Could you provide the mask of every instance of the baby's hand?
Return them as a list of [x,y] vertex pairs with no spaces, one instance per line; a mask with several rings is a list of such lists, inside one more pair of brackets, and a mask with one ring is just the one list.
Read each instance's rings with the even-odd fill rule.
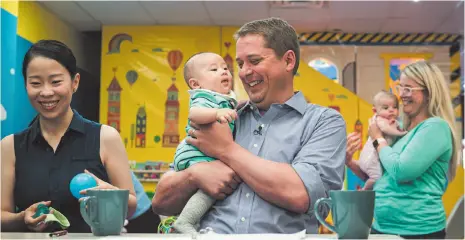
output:
[[218,109],[217,112],[217,120],[221,122],[222,123],[230,123],[234,120],[237,119],[237,113],[235,110],[226,108],[222,108],[224,109]]

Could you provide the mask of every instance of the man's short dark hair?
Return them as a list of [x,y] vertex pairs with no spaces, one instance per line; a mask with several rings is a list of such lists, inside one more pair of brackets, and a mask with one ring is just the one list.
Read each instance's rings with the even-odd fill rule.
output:
[[273,49],[275,53],[278,58],[282,58],[285,52],[289,50],[293,51],[296,57],[296,63],[293,70],[293,74],[296,74],[299,66],[300,58],[300,47],[295,29],[289,24],[285,21],[281,19],[277,18],[266,18],[268,19],[257,20],[249,22],[243,25],[234,35],[236,42],[239,38],[250,34],[254,34],[261,35],[265,40],[265,47]]

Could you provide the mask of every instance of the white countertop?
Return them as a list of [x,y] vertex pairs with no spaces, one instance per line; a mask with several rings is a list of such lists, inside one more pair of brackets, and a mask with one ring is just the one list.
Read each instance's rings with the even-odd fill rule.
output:
[[[277,239],[292,240],[317,239],[337,239],[336,234],[309,234],[305,235],[300,233],[294,234],[240,234],[234,235],[212,234],[205,234],[197,235],[196,240],[273,240],[279,240]],[[191,235],[172,234],[122,234],[118,236],[106,236],[104,237],[94,236],[90,233],[69,233],[63,236],[52,238],[59,239],[129,239],[158,239],[181,240],[190,240],[194,239]],[[5,233],[1,232],[1,239],[50,239],[49,234],[47,233]],[[368,239],[403,239],[399,237],[392,235],[370,235]]]

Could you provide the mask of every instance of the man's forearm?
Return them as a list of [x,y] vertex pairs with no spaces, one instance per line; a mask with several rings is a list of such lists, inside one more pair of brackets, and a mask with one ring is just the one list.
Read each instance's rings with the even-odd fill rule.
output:
[[308,209],[310,200],[305,187],[301,179],[291,165],[284,163],[280,163],[260,158],[254,155],[245,149],[235,143],[231,149],[226,152],[220,159],[226,164],[230,166],[239,176],[245,182],[262,198],[278,206],[294,212],[305,213]]
[[179,214],[191,196],[197,191],[197,187],[193,182],[190,174],[188,169],[178,172],[168,172],[163,175],[161,179],[156,188],[155,194],[152,200],[152,208],[155,213],[160,215],[171,216]]
[[1,223],[2,231],[5,232],[22,232],[27,230],[26,226],[24,222],[24,211],[19,213],[13,213],[5,211],[1,211]]

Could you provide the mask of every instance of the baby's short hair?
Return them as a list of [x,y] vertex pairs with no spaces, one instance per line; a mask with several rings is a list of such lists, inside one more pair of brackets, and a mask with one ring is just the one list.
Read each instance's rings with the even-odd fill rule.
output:
[[399,105],[398,99],[392,92],[384,90],[382,90],[376,94],[375,95],[373,98],[373,104],[375,107],[379,106],[381,97],[382,98],[385,97],[392,98],[390,99],[394,100],[396,106],[398,107]]
[[205,54],[217,54],[213,52],[199,52],[192,55],[192,56],[188,58],[184,66],[183,72],[184,78],[185,81],[188,87],[191,88],[189,84],[189,79],[193,77],[193,72],[192,67],[194,60],[195,57]]

